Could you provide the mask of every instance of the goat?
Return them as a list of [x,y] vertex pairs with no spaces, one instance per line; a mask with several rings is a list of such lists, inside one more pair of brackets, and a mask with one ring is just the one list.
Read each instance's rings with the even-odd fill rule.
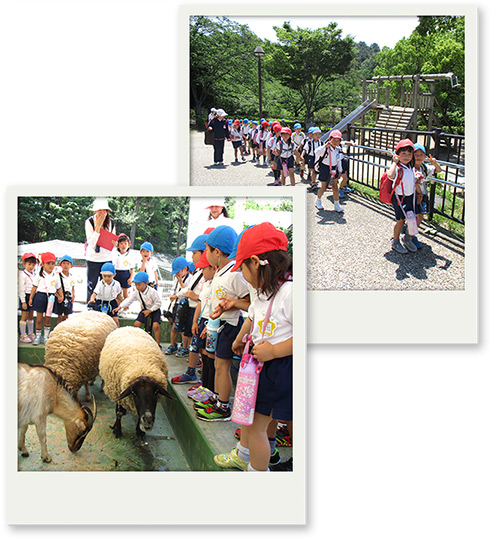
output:
[[29,365],[20,363],[18,367],[18,422],[19,432],[18,447],[23,457],[28,457],[29,453],[25,444],[25,437],[29,425],[35,425],[41,448],[41,461],[48,463],[52,461],[47,448],[46,426],[48,414],[52,414],[62,419],[64,423],[68,448],[72,452],[79,451],[87,435],[93,427],[97,412],[95,400],[92,395],[92,409],[81,404],[76,395],[68,390],[63,380],[47,367],[43,365]]

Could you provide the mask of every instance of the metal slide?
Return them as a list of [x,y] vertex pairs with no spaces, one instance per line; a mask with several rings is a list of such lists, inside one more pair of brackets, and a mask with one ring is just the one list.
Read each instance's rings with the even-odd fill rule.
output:
[[334,130],[338,130],[343,131],[348,124],[352,123],[361,117],[373,107],[376,103],[376,99],[373,100],[367,99],[359,106],[323,135],[320,139],[323,143],[327,140],[330,134]]

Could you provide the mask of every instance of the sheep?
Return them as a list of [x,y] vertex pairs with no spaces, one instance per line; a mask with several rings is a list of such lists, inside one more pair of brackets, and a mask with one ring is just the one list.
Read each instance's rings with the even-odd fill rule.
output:
[[76,396],[67,389],[63,381],[52,371],[43,365],[30,365],[19,363],[18,368],[18,424],[19,432],[18,447],[22,457],[28,457],[29,453],[25,443],[25,437],[29,425],[35,425],[41,448],[41,460],[49,464],[52,460],[47,448],[46,429],[47,415],[52,414],[61,418],[64,423],[68,448],[73,452],[78,451],[93,426],[96,415],[96,409],[95,398],[92,402],[93,409],[82,405]]
[[175,400],[167,391],[167,379],[168,371],[166,361],[160,348],[153,338],[140,328],[130,327],[123,327],[112,332],[107,338],[100,357],[100,374],[104,383],[104,391],[111,400],[116,403],[116,420],[112,428],[116,438],[122,438],[121,419],[127,410],[137,417],[136,434],[139,441],[143,442],[145,438],[145,433],[153,428],[155,417],[155,410],[159,395]]
[[45,365],[63,379],[68,389],[73,393],[77,393],[82,386],[86,386],[86,401],[90,400],[89,382],[93,382],[98,374],[99,359],[106,337],[118,327],[112,318],[106,314],[93,311],[88,311],[81,313],[74,314],[60,324],[52,331],[46,344],[45,357]]

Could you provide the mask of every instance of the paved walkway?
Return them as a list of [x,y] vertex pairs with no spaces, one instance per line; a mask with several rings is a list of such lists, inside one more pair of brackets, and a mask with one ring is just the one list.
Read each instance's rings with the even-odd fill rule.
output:
[[[317,210],[314,205],[316,194],[308,191],[307,200],[308,290],[464,290],[464,244],[446,233],[423,226],[418,237],[425,246],[416,253],[402,255],[392,251],[390,240],[392,236],[394,217],[392,207],[354,193],[341,201],[346,211],[341,214],[333,210],[332,192],[328,189],[323,198],[324,211]],[[224,166],[212,166],[213,156],[212,146],[204,146],[203,133],[191,133],[190,139],[191,145],[191,185],[273,185],[273,177],[268,167],[252,163],[249,155],[246,162],[234,163],[233,149],[230,143],[225,143]],[[297,176],[297,189],[305,189],[307,184]]]

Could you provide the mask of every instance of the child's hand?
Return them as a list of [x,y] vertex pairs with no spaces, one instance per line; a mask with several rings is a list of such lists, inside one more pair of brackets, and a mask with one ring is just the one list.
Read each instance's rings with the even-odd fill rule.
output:
[[245,345],[243,342],[238,339],[237,339],[233,342],[232,347],[232,349],[234,353],[238,356],[242,356]]
[[177,296],[175,295],[170,296],[170,301],[175,301],[177,298]]
[[143,311],[143,313],[145,317],[145,318],[149,316],[151,312],[151,310],[147,309]]
[[192,328],[192,334],[196,337],[198,337],[198,332],[199,326],[196,321],[196,323],[193,323]]
[[398,164],[399,162],[399,156],[395,153],[392,154],[392,159],[395,164]]
[[112,310],[113,313],[118,312],[120,310],[120,306],[118,306]]
[[254,356],[258,361],[263,362],[269,361],[275,358],[273,345],[266,341],[253,346],[253,353]]
[[200,337],[202,338],[200,339],[205,339],[207,336],[207,327],[204,327],[203,332],[202,330]]
[[429,155],[428,157],[428,161],[429,160],[431,164],[435,165],[437,164],[437,160],[433,157],[431,156],[433,155]]

